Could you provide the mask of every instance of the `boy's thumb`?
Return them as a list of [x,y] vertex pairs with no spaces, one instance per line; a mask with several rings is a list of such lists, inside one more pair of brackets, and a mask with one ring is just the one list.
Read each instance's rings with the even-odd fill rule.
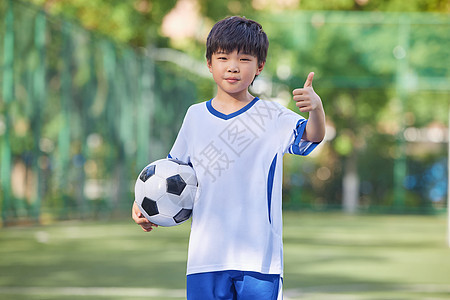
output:
[[308,87],[312,87],[313,78],[314,76],[314,72],[310,72],[308,75],[308,76],[304,84],[304,88]]

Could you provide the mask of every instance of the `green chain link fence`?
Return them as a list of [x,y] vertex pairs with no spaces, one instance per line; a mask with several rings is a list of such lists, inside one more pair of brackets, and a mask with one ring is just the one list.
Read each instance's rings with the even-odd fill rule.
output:
[[[136,49],[116,43],[65,20],[49,16],[42,11],[19,1],[7,0],[0,4],[1,69],[0,122],[0,208],[3,224],[24,220],[44,222],[56,218],[87,218],[118,213],[129,214],[134,179],[141,168],[153,160],[165,157],[175,137],[187,107],[199,100],[198,76],[186,76],[187,71],[174,64],[155,59],[156,48]],[[319,157],[311,160],[294,160],[287,157],[285,183],[286,208],[342,209],[346,184],[357,174],[359,210],[403,211],[426,212],[442,209],[446,201],[447,179],[445,137],[436,143],[423,141],[433,149],[422,156],[415,153],[425,135],[405,121],[414,104],[423,105],[424,98],[437,107],[437,112],[447,114],[449,107],[449,17],[442,14],[402,14],[327,12],[287,12],[282,15],[259,16],[271,41],[268,65],[259,80],[266,83],[265,87],[255,82],[254,91],[267,98],[282,98],[305,79],[294,68],[318,72],[316,89],[323,98],[327,116],[336,130],[336,135],[330,138]],[[401,127],[392,135],[389,128],[377,128],[382,118],[373,112],[391,105],[400,118],[386,123]],[[344,109],[355,110],[359,117],[346,117]],[[421,124],[427,124],[431,118],[417,116]]]
[[108,215],[116,211],[129,210],[132,197],[132,185],[130,181],[150,160],[165,157],[181,123],[183,115],[189,104],[196,100],[196,87],[187,77],[172,69],[156,63],[151,57],[151,49],[135,49],[114,43],[106,38],[87,31],[69,22],[48,16],[44,12],[16,1],[5,1],[0,8],[0,14],[3,24],[1,31],[2,41],[2,98],[0,102],[1,144],[1,210],[3,222],[7,223],[18,219],[41,220],[51,216],[63,218],[82,218],[102,214]]

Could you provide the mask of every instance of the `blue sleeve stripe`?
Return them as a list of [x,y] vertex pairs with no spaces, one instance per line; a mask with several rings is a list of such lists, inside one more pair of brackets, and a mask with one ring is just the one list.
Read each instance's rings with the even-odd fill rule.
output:
[[302,139],[303,134],[306,127],[307,121],[306,119],[300,119],[297,124],[296,128],[294,129],[295,139],[292,145],[289,147],[288,152],[292,154],[300,155],[305,156],[311,153],[316,147],[319,143],[311,142]]
[[[167,156],[168,159],[175,159],[180,160],[177,158],[173,158],[171,154],[169,153]],[[184,162],[186,163],[191,167],[193,167],[193,165],[190,161],[186,161],[188,162]]]
[[267,194],[268,210],[268,214],[269,222],[271,225],[271,204],[272,196],[273,184],[276,166],[277,154],[276,154],[271,164],[268,175],[267,186]]

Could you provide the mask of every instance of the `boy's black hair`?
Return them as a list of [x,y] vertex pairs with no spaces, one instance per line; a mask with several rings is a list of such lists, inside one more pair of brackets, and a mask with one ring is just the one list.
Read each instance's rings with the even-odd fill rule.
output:
[[209,62],[213,54],[221,50],[227,52],[232,52],[236,49],[238,53],[243,53],[253,55],[257,57],[259,65],[265,62],[267,54],[269,43],[267,36],[263,30],[261,25],[255,21],[243,17],[233,16],[216,23],[211,30],[207,38],[206,47],[206,57]]

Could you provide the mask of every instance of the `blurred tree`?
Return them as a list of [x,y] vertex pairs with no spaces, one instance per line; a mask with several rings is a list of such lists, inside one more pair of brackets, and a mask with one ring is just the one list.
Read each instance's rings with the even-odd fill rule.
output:
[[[264,12],[303,10],[328,10],[402,12],[450,12],[450,3],[446,0],[413,0],[409,1],[395,0],[391,1],[381,0],[325,0],[321,1],[311,0],[240,0],[225,0],[221,1],[209,0],[101,0],[94,1],[88,0],[67,0],[63,1],[49,0],[20,0],[28,1],[43,7],[45,11],[53,15],[61,15],[76,21],[86,28],[110,37],[114,40],[136,46],[144,46],[150,43],[159,47],[167,45],[167,39],[161,35],[161,27],[165,16],[180,2],[189,2],[198,4],[201,19],[208,24],[231,15],[244,15],[248,17],[254,17],[258,14]],[[184,49],[188,53],[191,49]],[[202,47],[203,42],[197,46]]]
[[[262,23],[270,39],[269,61],[263,74],[280,86],[289,95],[292,89],[301,86],[307,73],[311,70],[316,72],[314,87],[324,100],[328,120],[338,133],[319,162],[335,172],[329,176],[311,177],[316,189],[313,194],[329,203],[341,203],[342,199],[355,200],[361,190],[374,192],[366,197],[371,204],[383,204],[392,192],[392,170],[396,154],[396,137],[402,134],[400,120],[406,120],[408,126],[427,126],[433,120],[445,122],[447,115],[446,103],[448,96],[443,87],[447,81],[438,79],[448,77],[449,55],[441,49],[449,49],[448,27],[418,23],[410,26],[408,50],[399,45],[398,21],[390,21],[383,27],[383,18],[389,14],[374,14],[375,21],[371,24],[364,14],[360,19],[351,21],[348,13],[329,15],[325,12],[314,11],[301,15],[297,10],[334,10],[436,12],[449,12],[449,1],[437,0],[386,1],[382,0],[242,0],[213,1],[209,0],[97,0],[13,0],[22,3],[31,2],[41,6],[47,13],[74,20],[95,33],[91,36],[76,33],[77,27],[73,27],[73,42],[77,47],[76,56],[69,58],[73,73],[74,100],[72,110],[85,118],[72,120],[78,124],[90,124],[85,132],[73,132],[73,138],[78,141],[69,154],[82,160],[86,154],[95,155],[88,163],[96,164],[101,178],[127,150],[123,147],[133,130],[116,122],[117,115],[132,116],[125,106],[120,95],[133,95],[137,90],[133,82],[136,67],[134,59],[129,59],[120,45],[114,50],[118,57],[108,55],[95,37],[96,32],[117,42],[144,48],[151,44],[157,47],[175,47],[195,57],[204,59],[204,39],[212,24],[217,20],[230,15],[245,15]],[[63,123],[57,90],[61,84],[61,28],[49,21],[48,47],[45,62],[51,69],[47,76],[49,108],[41,118],[49,120],[42,128],[42,141],[55,141]],[[12,151],[26,157],[36,146],[36,139],[29,133],[29,117],[36,114],[28,103],[27,86],[17,88],[19,95],[7,113],[15,122]],[[182,2],[196,4],[200,27],[206,27],[178,44],[175,37],[163,34],[164,19]],[[34,20],[27,12],[16,14],[21,33],[15,36],[17,44],[14,54],[22,59],[15,67],[23,80],[32,76],[26,71],[36,69],[39,55],[29,50],[34,34]],[[164,114],[157,114],[150,122],[155,135],[160,136],[162,144],[167,145],[177,131],[171,120],[181,115],[188,103],[184,103],[183,109],[172,102],[162,100],[154,104],[160,107],[171,106]],[[155,86],[158,86],[157,96],[162,99],[170,98],[193,102],[182,95],[189,86],[194,95],[194,83],[156,69]],[[83,141],[97,131],[105,134],[102,146],[95,151],[84,148]],[[200,100],[210,96],[213,92],[210,84],[196,80]],[[407,101],[399,101],[395,89],[396,83],[406,79]],[[408,60],[407,77],[396,76],[398,61]],[[177,16],[183,20],[175,29],[182,28],[186,12]],[[185,75],[185,70],[175,70],[172,74]],[[328,188],[321,188],[326,180]],[[275,89],[272,96],[279,96]],[[112,146],[122,142],[120,147]],[[46,149],[45,143],[39,148]],[[342,25],[343,20],[349,23]]]
[[286,8],[304,10],[319,10],[360,11],[371,11],[394,12],[450,12],[450,5],[448,1],[444,0],[413,0],[409,1],[395,0],[325,0],[321,1],[309,0],[278,0],[274,1],[266,0],[253,0],[253,5],[259,9],[272,10],[278,10]]
[[48,14],[62,16],[71,20],[74,20],[87,29],[91,30],[110,37],[117,42],[126,43],[135,46],[144,46],[150,43],[161,46],[165,46],[165,39],[159,34],[160,26],[164,17],[175,5],[178,0],[166,0],[162,1],[154,0],[98,0],[94,1],[86,0],[68,0],[64,1],[46,0],[26,0],[42,7]]
[[[314,86],[323,100],[329,123],[337,132],[336,138],[328,143],[330,147],[320,159],[322,166],[336,172],[335,176],[327,176],[327,187],[323,188],[320,177],[309,174],[318,199],[323,199],[327,203],[342,203],[349,212],[355,211],[361,198],[361,193],[371,193],[363,196],[366,204],[391,206],[394,198],[403,203],[400,194],[393,195],[393,188],[385,183],[396,182],[398,190],[403,188],[406,167],[403,130],[405,125],[420,127],[436,122],[445,128],[447,120],[448,90],[444,87],[448,81],[450,61],[445,49],[449,48],[448,29],[444,15],[424,15],[335,13],[315,11],[308,13],[277,13],[261,16],[261,20],[269,36],[271,45],[264,75],[272,76],[270,80],[278,83],[285,91],[286,97],[290,98],[290,91],[302,85],[309,70],[316,72]],[[290,159],[286,173],[300,169],[295,161]],[[273,97],[284,97],[280,91],[275,91]],[[333,184],[330,180],[342,180],[342,184]],[[377,150],[370,149],[377,144]]]
[[[298,87],[308,71],[316,71],[317,79],[314,86],[321,97],[327,114],[327,120],[335,127],[338,134],[331,142],[332,152],[328,152],[334,159],[328,157],[328,161],[335,161],[330,169],[341,170],[342,186],[338,190],[324,189],[317,194],[332,203],[342,203],[349,212],[356,211],[359,195],[358,158],[366,146],[368,139],[375,134],[379,117],[389,100],[386,89],[374,86],[377,82],[370,82],[371,88],[359,89],[354,87],[365,85],[365,80],[373,80],[381,75],[391,77],[388,71],[380,73],[375,66],[384,62],[380,61],[375,64],[365,62],[365,55],[369,55],[353,38],[359,29],[337,25],[333,26],[314,26],[305,22],[300,26],[304,27],[303,32],[308,34],[309,43],[304,43],[296,37],[298,42],[276,41],[282,45],[291,45],[294,54],[290,64],[293,71],[292,77],[289,81],[290,90]],[[283,39],[288,32],[284,34],[276,34],[277,39]],[[381,59],[382,55],[377,56]]]

